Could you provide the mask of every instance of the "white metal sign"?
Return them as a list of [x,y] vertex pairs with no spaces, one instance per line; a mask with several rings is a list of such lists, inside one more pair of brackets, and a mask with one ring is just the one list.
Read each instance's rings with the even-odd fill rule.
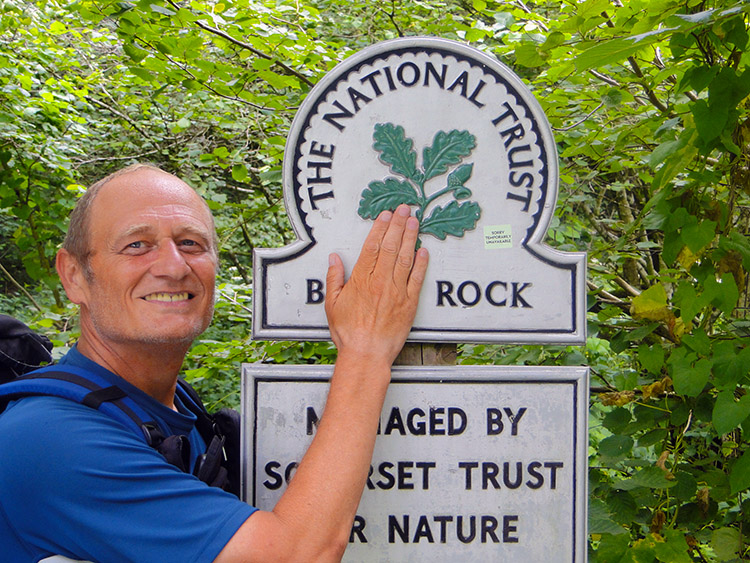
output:
[[[419,366],[395,367],[382,414],[370,473],[355,520],[344,561],[480,561],[579,562],[586,561],[588,369],[575,367]],[[285,489],[314,434],[325,404],[331,367],[248,364],[243,366],[243,491],[249,504],[271,510]],[[333,463],[329,470],[334,477],[337,469]]]
[[282,249],[260,249],[255,252],[253,333],[256,338],[324,339],[329,337],[323,304],[328,253],[339,252],[349,270],[373,221],[381,211],[406,202],[421,220],[420,243],[431,252],[431,261],[410,341],[577,343],[585,342],[585,253],[561,253],[543,243],[556,204],[558,183],[557,153],[552,133],[543,112],[527,87],[510,69],[491,56],[457,42],[433,38],[407,38],[384,42],[363,50],[338,65],[313,88],[298,112],[289,133],[284,162],[284,191],[287,211],[299,240]]

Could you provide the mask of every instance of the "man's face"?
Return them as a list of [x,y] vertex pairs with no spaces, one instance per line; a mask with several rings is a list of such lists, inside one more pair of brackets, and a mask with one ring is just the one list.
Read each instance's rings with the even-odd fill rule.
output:
[[188,186],[174,176],[152,169],[141,169],[115,178],[102,187],[91,206],[88,238],[91,251],[88,276],[83,283],[81,310],[83,324],[90,320],[97,337],[105,342],[156,344],[187,344],[204,331],[210,322],[213,312],[215,278],[217,265],[210,214],[200,197]]

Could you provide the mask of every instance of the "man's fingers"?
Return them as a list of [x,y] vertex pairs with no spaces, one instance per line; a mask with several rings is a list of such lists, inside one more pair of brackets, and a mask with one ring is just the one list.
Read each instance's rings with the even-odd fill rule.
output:
[[335,302],[344,285],[344,279],[345,277],[343,264],[340,257],[334,253],[329,256],[329,266],[326,278],[326,295],[325,304],[327,314]]
[[398,255],[397,261],[394,267],[393,276],[395,283],[402,287],[407,284],[415,257],[415,247],[419,232],[419,221],[414,217],[408,217],[406,222]]
[[383,239],[389,227],[393,213],[389,211],[383,211],[377,218],[364,242],[357,261],[354,267],[352,274],[368,275],[374,270],[377,263]]
[[[385,276],[386,272],[389,278],[392,275],[396,262],[404,245],[404,233],[406,225],[412,211],[407,205],[403,204],[398,206],[394,212],[387,230],[382,241],[377,263],[376,269],[381,271]],[[411,245],[410,253],[414,251],[414,244]]]
[[414,297],[418,296],[426,276],[426,272],[429,260],[429,254],[426,248],[420,248],[416,253],[413,266],[408,281],[407,292],[410,297]]

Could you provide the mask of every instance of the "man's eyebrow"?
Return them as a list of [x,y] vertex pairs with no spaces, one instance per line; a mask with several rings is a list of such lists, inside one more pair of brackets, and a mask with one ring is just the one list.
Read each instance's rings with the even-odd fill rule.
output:
[[[212,238],[210,232],[206,229],[191,225],[184,225],[177,228],[174,231],[177,235],[182,236],[186,234],[200,237],[210,241]],[[117,240],[128,238],[135,235],[154,233],[155,230],[153,226],[148,224],[137,224],[129,227],[117,236]]]
[[127,228],[124,232],[120,233],[119,238],[123,238],[131,236],[137,234],[148,232],[153,230],[153,227],[147,224],[133,225]]

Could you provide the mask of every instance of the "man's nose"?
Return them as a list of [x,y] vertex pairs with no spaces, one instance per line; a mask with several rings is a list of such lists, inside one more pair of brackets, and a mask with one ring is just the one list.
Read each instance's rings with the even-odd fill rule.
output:
[[180,251],[174,240],[169,239],[160,241],[158,246],[156,259],[151,268],[151,273],[156,276],[162,276],[180,279],[186,276],[190,271],[190,267],[185,259],[185,257]]

